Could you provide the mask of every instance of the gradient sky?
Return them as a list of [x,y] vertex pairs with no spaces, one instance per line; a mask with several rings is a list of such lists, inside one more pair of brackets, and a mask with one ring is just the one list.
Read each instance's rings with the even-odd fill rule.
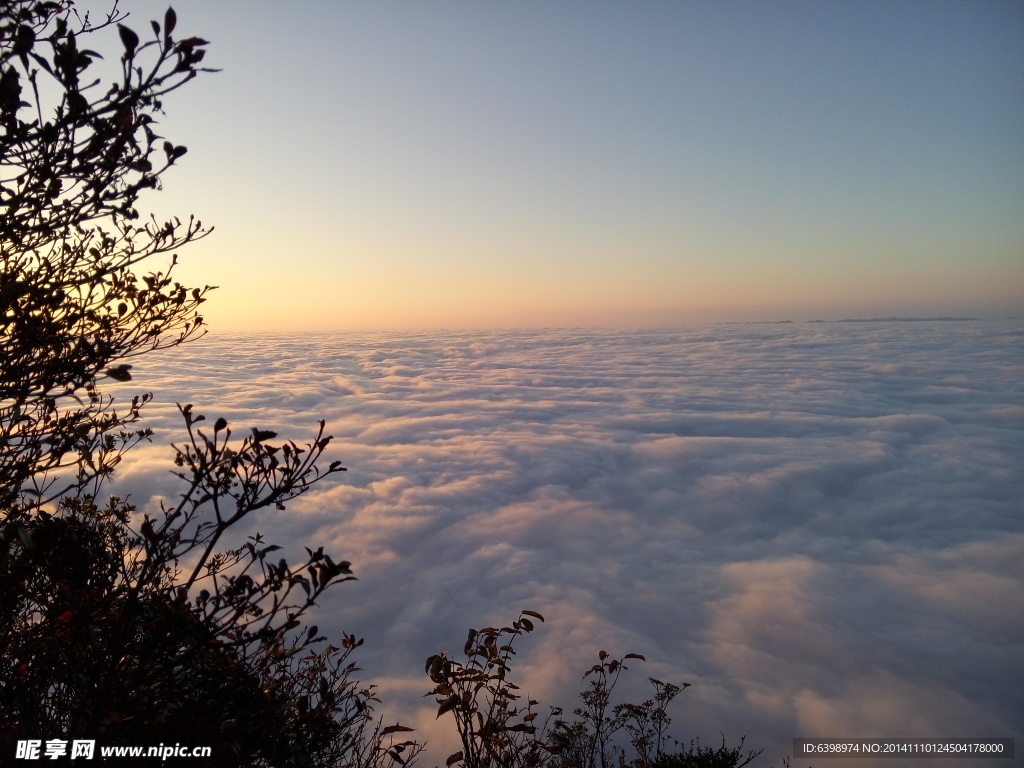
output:
[[[887,315],[1003,315],[1024,313],[1024,4],[1017,2],[471,2],[300,2],[177,0],[178,36],[197,34],[211,41],[207,63],[224,71],[202,78],[168,99],[164,135],[190,148],[162,192],[144,203],[157,213],[195,214],[218,229],[210,239],[182,251],[184,279],[222,286],[206,315],[221,330],[673,324],[707,320],[800,319]],[[128,0],[129,24],[142,34],[166,3]],[[116,35],[91,47],[117,51]]]

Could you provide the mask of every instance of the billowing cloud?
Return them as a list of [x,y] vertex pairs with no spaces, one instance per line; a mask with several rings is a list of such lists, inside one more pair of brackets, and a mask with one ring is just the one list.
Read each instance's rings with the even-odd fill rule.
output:
[[644,697],[646,677],[693,684],[674,704],[673,735],[684,741],[696,735],[765,747],[764,766],[788,754],[792,737],[1014,737],[1024,746],[1024,508],[1024,397],[1019,323],[710,325],[689,330],[468,332],[212,338],[138,365],[135,384],[157,393],[147,422],[158,434],[121,467],[117,488],[142,504],[175,494],[166,444],[181,437],[174,401],[193,402],[197,411],[227,417],[238,434],[258,424],[300,441],[324,417],[335,437],[331,455],[350,468],[345,477],[253,522],[269,539],[301,553],[301,545],[316,545],[353,562],[359,581],[338,587],[317,610],[320,627],[365,636],[359,664],[385,694],[389,717],[420,724],[437,738],[421,664],[430,653],[460,650],[468,627],[511,621],[522,607],[538,610],[549,619],[533,636],[519,639],[516,673],[530,695],[568,707],[597,651],[644,653],[622,682],[624,693]]

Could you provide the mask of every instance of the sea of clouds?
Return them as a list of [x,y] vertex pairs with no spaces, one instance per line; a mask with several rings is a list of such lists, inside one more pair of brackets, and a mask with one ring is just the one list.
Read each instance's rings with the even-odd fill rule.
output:
[[[196,412],[227,417],[238,435],[257,425],[301,442],[312,437],[322,417],[335,438],[329,453],[350,469],[280,511],[261,512],[251,525],[299,561],[305,544],[351,561],[359,580],[335,587],[312,618],[333,637],[345,630],[367,639],[358,657],[364,680],[381,686],[387,720],[415,725],[433,740],[430,765],[444,761],[454,731],[437,732],[422,661],[433,652],[461,652],[468,627],[511,622],[523,607],[541,612],[548,621],[519,641],[513,678],[535,699],[569,708],[597,652],[644,654],[622,679],[623,694],[636,700],[648,696],[647,677],[692,685],[672,704],[672,735],[684,742],[693,737],[766,748],[756,765],[777,765],[797,737],[1015,737],[1019,756],[1024,743],[1024,321],[752,324],[634,331],[546,330],[209,337],[192,345],[134,362],[135,380],[116,393],[155,392],[146,420],[157,436],[126,459],[114,488],[142,506],[177,495],[167,444],[183,437],[175,402],[193,402]],[[930,760],[932,768],[964,762]]]

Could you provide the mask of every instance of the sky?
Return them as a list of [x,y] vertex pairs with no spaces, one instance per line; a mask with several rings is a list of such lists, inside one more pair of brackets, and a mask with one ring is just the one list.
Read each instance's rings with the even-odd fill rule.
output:
[[[510,621],[524,607],[549,618],[516,657],[522,686],[546,703],[567,705],[598,650],[645,654],[624,689],[642,699],[647,676],[691,685],[675,703],[672,734],[766,747],[760,766],[777,765],[796,737],[1014,737],[1024,745],[1023,515],[1024,391],[1024,5],[1018,2],[398,2],[177,1],[178,34],[208,38],[210,73],[169,97],[160,132],[190,150],[146,207],[162,216],[196,214],[217,231],[181,252],[184,282],[220,285],[205,314],[215,333],[186,349],[133,361],[135,380],[106,388],[121,397],[153,390],[146,423],[157,435],[119,465],[114,488],[145,509],[175,495],[168,442],[182,439],[175,400],[229,419],[237,435],[258,424],[300,441],[324,417],[347,474],[252,524],[298,557],[304,543],[352,561],[359,581],[339,586],[311,618],[326,631],[367,637],[358,659],[367,681],[381,685],[388,720],[400,719],[435,741],[435,762],[448,753],[426,693],[425,656],[462,647],[467,627]],[[972,322],[807,324],[802,320],[884,316],[979,316]],[[128,24],[144,35],[165,4],[127,0]],[[793,319],[787,326],[706,323]]]
[[[206,63],[223,71],[202,77],[167,99],[163,133],[190,151],[143,207],[163,215],[195,214],[217,232],[182,251],[181,275],[191,284],[220,285],[206,318],[223,331],[259,331],[576,326],[624,327],[726,320],[766,320],[888,316],[1016,316],[1024,312],[1024,5],[1017,2],[608,2],[271,2],[267,0],[178,0],[178,36],[200,35],[211,42]],[[163,18],[164,2],[122,0],[131,25],[145,36],[150,18]]]
[[[190,151],[141,208],[163,216],[196,214],[217,231],[181,252],[182,281],[222,286],[204,307],[215,332],[187,348],[133,360],[133,381],[104,387],[120,399],[153,390],[145,421],[156,437],[127,456],[110,487],[147,511],[177,494],[167,444],[182,437],[175,401],[229,420],[239,436],[256,424],[301,442],[324,417],[346,476],[252,522],[295,561],[305,543],[351,561],[359,581],[338,586],[310,618],[328,633],[366,636],[358,658],[366,682],[380,684],[388,722],[399,718],[433,741],[437,764],[454,748],[435,720],[422,663],[428,654],[461,649],[467,627],[510,621],[525,607],[549,619],[521,645],[515,671],[531,696],[568,707],[597,651],[643,653],[623,691],[643,699],[647,676],[691,685],[674,704],[672,735],[766,747],[759,766],[778,765],[796,737],[1014,737],[1024,749],[1024,475],[1024,3],[1010,1],[546,2],[177,0],[178,37],[197,34],[211,41],[206,63],[218,69],[168,97],[160,132]],[[802,323],[806,320],[885,316],[978,316],[970,322]],[[165,3],[124,0],[130,25],[143,36]],[[106,45],[90,41],[116,67],[119,44],[112,30]]]
[[[332,588],[309,619],[331,638],[349,632],[366,640],[355,656],[364,682],[379,685],[387,724],[400,720],[432,743],[425,766],[440,765],[455,749],[452,723],[437,721],[422,663],[430,654],[461,651],[469,627],[509,624],[523,608],[540,612],[547,621],[518,642],[511,678],[536,700],[572,710],[581,679],[600,651],[643,654],[622,679],[620,701],[648,699],[647,677],[690,686],[670,706],[671,734],[685,743],[694,737],[765,749],[756,768],[779,767],[796,738],[1015,738],[1016,760],[969,761],[980,768],[1021,766],[1024,738],[1024,474],[1024,320],[966,322],[711,324],[683,329],[530,329],[209,336],[188,348],[137,359],[133,381],[104,388],[122,399],[148,389],[156,394],[145,419],[155,439],[126,455],[110,488],[145,510],[180,493],[167,443],[183,439],[175,402],[191,402],[209,421],[224,415],[237,438],[256,425],[301,443],[312,438],[321,417],[334,437],[328,453],[349,469],[278,512],[258,512],[243,534],[261,531],[294,564],[311,546],[352,562],[358,580]],[[864,768],[906,768],[906,761],[855,761]],[[928,761],[930,768],[963,768],[958,759]]]

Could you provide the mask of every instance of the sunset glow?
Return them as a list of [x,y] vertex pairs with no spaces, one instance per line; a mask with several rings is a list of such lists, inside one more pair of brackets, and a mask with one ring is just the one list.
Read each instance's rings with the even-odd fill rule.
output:
[[[209,65],[223,69],[169,99],[165,131],[190,149],[153,204],[158,213],[196,214],[218,231],[184,258],[182,276],[223,286],[207,316],[221,330],[643,325],[716,320],[770,320],[879,315],[1006,316],[1024,309],[1024,13],[1019,4],[995,2],[813,4],[783,3],[510,4],[408,3],[210,3],[187,0],[176,5],[181,24],[212,41]],[[142,0],[126,5],[140,30],[164,3]]]

